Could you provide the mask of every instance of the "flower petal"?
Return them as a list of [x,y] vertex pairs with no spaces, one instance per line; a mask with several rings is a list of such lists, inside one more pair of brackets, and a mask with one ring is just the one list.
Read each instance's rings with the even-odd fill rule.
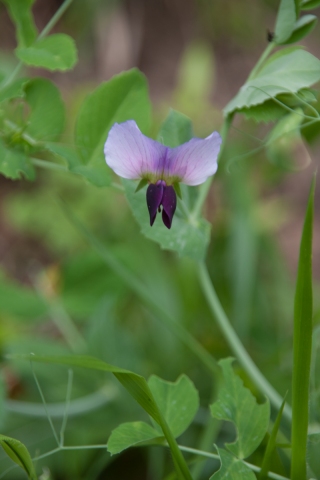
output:
[[143,135],[139,129],[135,121],[130,120],[120,124],[115,123],[109,133],[104,149],[106,161],[109,167],[113,169],[116,174],[123,178],[134,179],[142,178],[145,174],[157,172],[159,164],[159,160],[166,155],[167,148],[161,144]]
[[166,172],[169,176],[179,178],[181,182],[190,185],[198,185],[204,182],[207,178],[215,173],[217,169],[217,159],[222,139],[218,132],[213,132],[211,135],[204,139],[196,138],[191,139],[190,141],[178,147],[169,150],[168,159],[168,172]]
[[171,228],[172,220],[174,213],[175,213],[177,200],[175,191],[173,186],[165,186],[164,189],[162,200],[162,204],[163,208],[162,213],[162,219],[165,226],[169,229]]
[[155,220],[157,213],[162,201],[165,183],[162,181],[158,181],[157,184],[150,184],[147,189],[146,196],[147,204],[149,212],[150,218],[150,226],[152,226]]

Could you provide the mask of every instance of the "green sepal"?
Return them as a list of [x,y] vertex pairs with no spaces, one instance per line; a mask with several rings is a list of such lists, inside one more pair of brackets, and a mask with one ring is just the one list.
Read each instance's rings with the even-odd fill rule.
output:
[[142,189],[144,186],[148,184],[148,180],[146,178],[142,178],[137,186],[136,191],[135,189],[135,193]]
[[173,185],[175,191],[178,197],[182,200],[182,193],[180,188],[180,184],[178,182],[174,182]]

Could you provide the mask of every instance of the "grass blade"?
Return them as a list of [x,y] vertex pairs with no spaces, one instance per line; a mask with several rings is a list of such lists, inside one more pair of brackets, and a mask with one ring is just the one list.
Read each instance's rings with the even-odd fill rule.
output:
[[294,306],[293,358],[292,397],[292,438],[291,436],[292,451],[291,480],[306,480],[306,449],[307,445],[309,398],[309,387],[312,341],[312,318],[313,306],[312,283],[312,244],[313,224],[315,180],[314,176],[311,186],[300,246],[300,250]]
[[266,480],[268,477],[268,473],[270,469],[271,458],[272,454],[276,447],[276,440],[281,421],[283,411],[285,403],[285,397],[278,413],[276,420],[273,426],[271,434],[268,441],[263,460],[260,473],[259,480]]

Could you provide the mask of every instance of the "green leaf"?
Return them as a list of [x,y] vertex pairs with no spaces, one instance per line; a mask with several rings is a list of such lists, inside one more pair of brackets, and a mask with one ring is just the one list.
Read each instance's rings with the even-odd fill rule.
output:
[[291,36],[284,43],[288,44],[290,43],[294,43],[299,41],[305,37],[315,28],[317,21],[317,17],[314,15],[304,15],[297,21],[295,25]]
[[259,480],[267,480],[268,477],[267,474],[269,472],[270,468],[272,454],[276,447],[276,440],[279,428],[280,428],[280,424],[285,403],[285,399],[284,399],[280,409],[277,416],[276,420],[273,426],[271,434],[268,441],[263,460],[260,473]]
[[252,106],[248,108],[243,108],[238,110],[238,113],[244,114],[247,119],[253,119],[258,123],[262,122],[267,123],[276,121],[282,117],[286,114],[286,110],[282,106],[270,99],[259,105]]
[[79,168],[77,172],[84,175],[96,185],[99,180],[99,176],[103,185],[111,183],[111,171],[106,164],[103,151],[104,145],[110,128],[116,122],[120,123],[130,119],[135,120],[142,131],[146,131],[149,127],[151,114],[151,106],[148,93],[148,89],[146,80],[143,74],[137,70],[134,69],[116,76],[109,81],[102,84],[86,98],[81,108],[77,119],[75,135],[75,142],[79,149],[82,159],[82,161],[86,168]]
[[20,179],[22,174],[27,180],[34,180],[35,176],[35,172],[34,168],[29,159],[25,154],[19,151],[7,148],[0,139],[0,173],[1,173],[8,178],[15,179]]
[[112,431],[107,444],[107,448],[111,455],[117,454],[126,449],[133,446],[140,446],[152,443],[157,443],[164,440],[163,433],[159,436],[159,432],[145,422],[128,422],[120,425]]
[[302,11],[303,10],[309,10],[317,8],[320,4],[320,0],[303,0],[300,5]]
[[193,136],[193,132],[192,123],[190,119],[186,116],[174,110],[170,110],[169,114],[161,126],[157,138],[159,142],[161,142],[167,146],[173,148],[178,146],[190,140]]
[[[158,406],[164,416],[164,417],[175,438],[179,436],[188,428],[195,416],[199,407],[199,395],[191,380],[185,375],[181,375],[176,382],[168,382],[154,375],[152,375],[148,381],[148,384]],[[161,434],[158,424],[154,427]]]
[[26,472],[28,476],[29,480],[36,480],[37,478],[32,461],[32,460],[28,451],[24,444],[17,440],[0,434],[0,443],[2,447],[10,458]]
[[275,40],[278,45],[284,43],[291,35],[293,31],[296,20],[296,11],[295,0],[281,0],[276,21],[275,30]]
[[126,197],[134,216],[141,228],[141,232],[148,238],[160,244],[162,249],[175,251],[182,257],[186,256],[198,260],[203,260],[206,254],[207,247],[210,239],[210,225],[205,219],[191,219],[179,217],[177,212],[174,217],[171,229],[169,230],[162,224],[161,216],[158,215],[153,226],[150,228],[149,215],[146,202],[146,194],[145,189],[135,193],[137,182],[125,180],[122,180],[125,190]]
[[242,87],[238,93],[224,109],[225,116],[226,115],[246,107],[246,108],[263,103],[281,93],[296,93],[300,90],[308,87],[320,80],[320,61],[315,57],[306,51],[299,49],[286,49],[285,53],[278,52],[269,59],[258,73],[256,77],[250,80]]
[[31,8],[35,0],[3,0],[7,7],[9,12],[9,14],[16,27],[16,33],[18,45],[22,47],[26,47],[32,44],[35,40],[37,36],[37,32],[32,13]]
[[220,448],[216,447],[221,461],[221,466],[218,472],[212,475],[209,480],[256,480],[256,478],[252,471],[240,460],[239,460],[225,450]]
[[36,41],[36,42],[31,45],[23,47],[19,47],[14,51],[19,59],[26,64],[31,66],[44,68],[52,71],[57,70],[65,71],[73,68],[77,61],[77,52],[74,40],[69,36],[65,34],[54,34],[49,36]]
[[258,405],[255,398],[248,389],[244,387],[242,380],[234,372],[232,366],[233,359],[229,358],[218,361],[223,371],[223,384],[219,392],[218,399],[215,403],[210,406],[213,417],[222,420],[231,421],[235,426],[237,430],[237,438],[235,442],[226,444],[227,449],[241,459],[248,457],[258,447],[267,431],[270,414],[270,405],[268,399],[263,405]]
[[309,410],[309,386],[312,344],[312,325],[313,303],[312,280],[312,247],[314,204],[315,180],[314,176],[311,186],[307,208],[304,223],[300,247],[294,306],[293,358],[292,395],[292,434],[291,438],[292,448],[291,480],[306,480],[306,456]]
[[148,184],[148,180],[144,178],[142,178],[138,184],[137,188],[136,188],[135,192],[137,192],[147,185]]
[[49,80],[42,78],[36,78],[29,81],[25,88],[26,101],[31,106],[31,112],[28,118],[28,124],[25,132],[31,136],[39,140],[53,140],[57,139],[64,129],[65,121],[65,108],[58,88]]
[[25,78],[20,78],[22,79],[17,79],[6,86],[0,90],[0,102],[1,102],[15,98],[19,98],[24,97],[25,93],[24,88],[26,84],[27,84],[29,80]]
[[[103,147],[110,129],[115,122],[119,123],[130,119],[131,118],[135,119],[141,129],[149,127],[149,119],[146,123],[145,114],[150,115],[150,106],[147,91],[147,85],[145,77],[138,70],[134,69],[115,76],[110,81],[102,83],[91,93],[85,99],[80,109],[76,124],[75,137],[76,143],[82,155],[85,165],[89,162],[92,156],[103,155]],[[139,111],[141,105],[143,112]],[[98,148],[99,152],[95,152]]]

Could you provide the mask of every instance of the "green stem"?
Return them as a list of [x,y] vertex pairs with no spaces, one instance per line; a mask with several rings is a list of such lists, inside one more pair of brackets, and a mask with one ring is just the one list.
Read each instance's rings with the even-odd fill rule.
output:
[[34,166],[50,170],[58,171],[69,172],[68,168],[64,165],[51,162],[36,158],[32,157],[30,159],[32,163]]
[[[267,396],[276,409],[280,409],[283,400],[281,396],[268,381],[259,370],[247,352],[230,323],[223,309],[212,284],[208,271],[204,263],[199,263],[199,277],[202,288],[210,309],[218,324],[221,329],[223,334],[233,353],[248,375],[263,394]],[[284,417],[291,422],[292,418],[292,412],[290,407],[286,405],[283,412]]]
[[37,40],[39,40],[45,37],[52,29],[57,23],[71,4],[73,0],[65,0],[65,1],[56,12],[47,24],[39,35]]
[[262,65],[266,59],[272,51],[275,48],[276,44],[272,42],[270,42],[260,57],[258,61],[255,66],[250,73],[248,79],[247,77],[246,83],[250,81],[251,79],[255,77]]
[[[195,454],[196,455],[214,459],[220,461],[220,458],[218,454],[216,454],[209,452],[188,447],[180,445],[178,445],[179,449],[186,452]],[[272,479],[277,480],[290,480],[288,478],[272,472],[268,472],[267,476]],[[244,464],[252,470],[256,472],[260,472],[261,468],[257,466],[242,460],[243,465]]]
[[[212,183],[213,177],[209,177],[206,182],[199,187],[199,193],[192,212],[191,213],[190,217],[195,219],[199,217],[201,213],[204,203],[206,199]],[[221,146],[218,158],[218,160],[220,159],[224,150],[226,141],[230,127],[231,126],[234,114],[232,113],[226,117],[221,128],[222,145]]]
[[179,470],[183,479],[188,480],[192,480],[192,478],[186,462],[176,441],[165,419],[161,413],[160,418],[161,426],[162,430],[170,448],[174,461],[177,470]]

